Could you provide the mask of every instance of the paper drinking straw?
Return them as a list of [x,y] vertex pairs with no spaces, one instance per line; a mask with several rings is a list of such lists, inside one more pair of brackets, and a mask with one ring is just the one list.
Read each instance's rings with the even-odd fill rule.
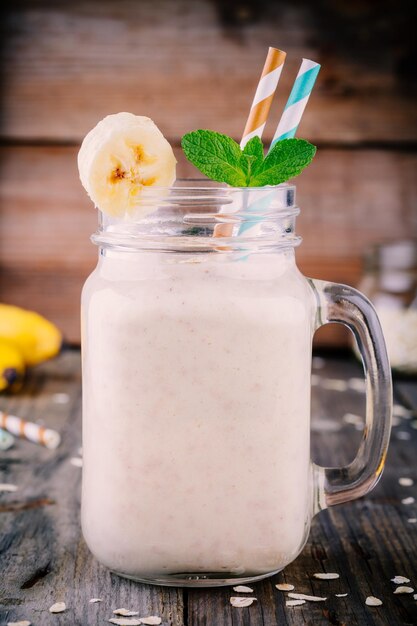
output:
[[35,423],[27,421],[23,419],[0,411],[0,428],[3,428],[16,436],[25,438],[33,442],[41,444],[50,449],[54,449],[57,448],[61,440],[59,433],[54,430],[46,428]]
[[263,70],[255,94],[240,144],[242,150],[249,140],[255,136],[262,137],[263,132],[272,102],[282,70],[286,56],[286,52],[272,47],[269,47]]
[[[269,47],[268,52],[252,104],[240,144],[242,150],[249,140],[255,136],[262,137],[263,132],[272,102],[286,57],[286,52],[276,48]],[[227,223],[215,225],[213,237],[230,237],[233,233],[233,224]]]
[[270,147],[270,151],[277,141],[294,137],[300,122],[321,66],[317,63],[308,59],[303,59],[297,76],[277,128]]
[[[280,120],[269,150],[270,151],[277,142],[281,140],[294,137],[311,93],[321,66],[317,63],[308,59],[303,59],[298,73],[289,97]],[[274,194],[265,188],[265,197],[248,207],[248,212],[256,213],[268,208]],[[246,231],[254,229],[262,220],[262,215],[252,221],[241,224],[237,234],[238,236],[242,236]]]

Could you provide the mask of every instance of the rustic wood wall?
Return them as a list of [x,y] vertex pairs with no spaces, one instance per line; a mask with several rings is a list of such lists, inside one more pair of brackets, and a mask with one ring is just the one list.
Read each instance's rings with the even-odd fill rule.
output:
[[[299,132],[320,147],[316,160],[298,181],[298,196],[302,210],[298,230],[305,240],[298,252],[299,265],[307,275],[355,284],[359,281],[363,253],[370,244],[416,234],[416,198],[417,128],[413,75],[415,71],[414,4],[398,1],[319,0],[315,2],[180,0],[61,1],[54,0],[15,1],[3,15],[2,94],[1,121],[0,300],[36,309],[55,321],[65,332],[68,341],[79,342],[78,302],[82,281],[95,265],[96,251],[88,239],[95,226],[96,214],[77,178],[76,155],[81,138],[101,118],[110,112],[126,110],[151,116],[177,148],[183,132],[204,126],[240,137],[268,44],[288,50],[287,61],[265,136],[270,139],[303,55],[324,65]],[[177,149],[180,176],[196,174]],[[345,335],[332,332],[322,336],[322,342],[345,341]]]

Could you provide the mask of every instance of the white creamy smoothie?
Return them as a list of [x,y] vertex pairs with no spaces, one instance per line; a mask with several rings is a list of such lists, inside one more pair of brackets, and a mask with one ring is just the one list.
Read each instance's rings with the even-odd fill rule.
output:
[[281,569],[295,558],[306,540],[311,516],[310,401],[311,340],[315,305],[308,283],[297,270],[292,249],[285,249],[233,259],[226,253],[105,252],[84,288],[82,310],[83,354],[83,454],[82,527],[89,548],[101,562],[117,572],[138,578],[185,573],[229,573],[236,576],[259,575]]

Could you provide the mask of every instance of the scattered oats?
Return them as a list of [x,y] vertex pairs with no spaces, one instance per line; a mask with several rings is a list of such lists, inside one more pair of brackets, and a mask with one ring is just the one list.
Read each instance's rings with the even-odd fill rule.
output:
[[325,597],[313,596],[300,593],[293,593],[289,592],[288,597],[298,600],[303,600],[315,602],[324,601],[328,599]]
[[250,587],[243,585],[239,585],[234,587],[233,586],[233,590],[236,592],[241,593],[253,593],[254,590]]
[[55,403],[60,404],[64,404],[68,403],[70,398],[68,394],[64,393],[55,393],[52,398]]
[[325,366],[326,362],[323,358],[315,356],[315,357],[312,358],[312,363],[313,367],[317,369],[321,369]]
[[145,617],[141,618],[141,624],[143,624],[149,626],[158,626],[162,623],[162,619],[160,617],[156,616],[147,616],[149,617]]
[[18,490],[18,488],[15,484],[0,483],[0,493],[1,491],[8,492],[14,492]]
[[316,375],[317,374],[312,374],[311,377],[310,381],[312,386],[317,386],[320,384],[320,380],[321,380],[320,376]]
[[327,580],[339,579],[339,574],[335,573],[315,573],[313,576],[318,579]]
[[126,617],[111,617],[113,618],[109,619],[110,624],[116,624],[116,626],[142,626],[140,625],[144,623],[139,618],[135,617],[130,618]]
[[400,477],[398,481],[400,485],[406,487],[413,486],[414,484],[414,483],[413,479],[406,477]]
[[324,389],[343,392],[347,390],[348,388],[348,384],[345,380],[337,379],[323,379],[321,383],[321,385]]
[[230,599],[230,603],[233,607],[242,608],[252,605],[256,598],[242,597],[231,597]]
[[89,603],[98,603],[103,601],[103,599],[99,598],[93,598],[89,600]]
[[355,423],[354,428],[359,431],[363,431],[365,427],[365,425],[363,424],[356,424]]
[[7,626],[31,626],[32,623],[30,621],[26,620],[21,620],[23,621],[13,622],[9,622],[8,621]]
[[414,600],[417,600],[417,594],[414,594],[413,597]]
[[127,609],[123,608],[118,609],[114,610],[113,609],[113,614],[127,617],[128,616],[132,616],[139,615],[139,612],[137,611],[131,611]]
[[295,587],[294,586],[294,585],[286,583],[280,583],[275,585],[278,590],[283,591],[293,591]]
[[335,594],[335,597],[341,598],[342,597],[347,597],[348,595],[348,593],[343,593],[339,594]]
[[368,596],[365,601],[365,604],[369,606],[379,606],[383,604],[381,600],[373,596]]
[[52,613],[60,613],[65,611],[66,609],[66,604],[63,602],[57,602],[50,607],[49,610]]
[[305,604],[305,600],[287,600],[286,602],[286,606],[290,607],[297,606]]
[[362,427],[364,422],[364,418],[358,415],[350,413],[346,413],[343,417],[343,421],[349,424],[359,425]]
[[412,411],[403,406],[398,404],[394,404],[393,407],[393,413],[395,416],[402,417],[406,419],[410,419],[413,415]]
[[364,379],[360,378],[351,378],[348,380],[348,384],[349,388],[355,391],[363,393],[366,391],[366,382]]
[[413,504],[415,502],[415,498],[410,496],[410,497],[405,498],[401,500],[401,503],[405,505]]
[[70,459],[70,463],[74,466],[80,468],[82,468],[83,464],[83,462],[82,458],[77,457],[73,457]]
[[401,422],[400,418],[396,417],[397,416],[392,416],[392,418],[391,422],[393,427],[399,426],[401,423]]
[[412,587],[404,586],[400,586],[396,588],[393,593],[396,594],[410,594],[414,592],[414,590]]
[[399,441],[400,440],[406,441],[411,439],[411,435],[409,432],[405,431],[399,431],[396,433],[396,437]]
[[409,583],[410,581],[411,580],[403,576],[396,576],[390,580],[396,584]]
[[406,521],[409,523],[413,524],[417,523],[417,518],[410,518]]

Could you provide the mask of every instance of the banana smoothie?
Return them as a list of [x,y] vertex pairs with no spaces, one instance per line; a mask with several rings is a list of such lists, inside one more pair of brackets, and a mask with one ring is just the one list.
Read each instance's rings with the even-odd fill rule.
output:
[[[270,188],[267,193],[235,187],[173,187],[176,161],[171,147],[151,119],[122,113],[106,117],[85,138],[78,157],[81,182],[105,218],[93,240],[100,245],[99,264],[84,286],[82,304],[83,388],[83,451],[82,527],[88,546],[100,561],[116,572],[141,580],[177,582],[195,577],[213,580],[265,575],[283,568],[298,555],[307,537],[312,511],[312,487],[309,449],[311,344],[315,306],[309,284],[296,268],[294,222],[297,211],[291,186]],[[270,176],[260,172],[259,144],[242,166],[243,152],[232,139],[204,130],[185,136],[186,153],[211,166],[216,150],[218,162],[234,161],[227,171],[238,183],[247,184],[247,176]],[[268,212],[264,226],[257,216],[242,252],[238,237],[224,246],[214,225],[224,209],[246,216],[253,206]],[[302,148],[313,156],[312,146]]]
[[85,287],[83,297],[84,456],[82,522],[85,539],[98,559],[113,570],[136,578],[183,573],[225,572],[235,576],[256,575],[281,569],[299,553],[305,540],[311,514],[309,444],[311,334],[313,305],[306,281],[298,274],[292,251],[273,255],[254,255],[242,262],[228,263],[219,255],[204,255],[198,260],[190,255],[105,253]]

